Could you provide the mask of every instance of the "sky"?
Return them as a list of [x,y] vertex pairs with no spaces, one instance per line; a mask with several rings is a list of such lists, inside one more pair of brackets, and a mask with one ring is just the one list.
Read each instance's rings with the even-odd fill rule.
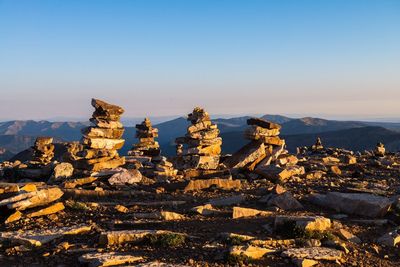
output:
[[400,0],[332,0],[328,1],[306,0],[180,0],[64,0],[0,0],[0,120],[21,119],[60,119],[89,118],[93,110],[89,103],[93,96],[124,107],[126,117],[186,115],[196,106],[202,106],[212,114],[236,115],[241,114],[275,114],[347,119],[400,118]]

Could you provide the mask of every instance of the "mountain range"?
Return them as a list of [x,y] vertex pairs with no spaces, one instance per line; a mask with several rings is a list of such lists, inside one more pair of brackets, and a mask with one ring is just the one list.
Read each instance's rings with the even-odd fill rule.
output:
[[[262,118],[282,125],[281,135],[286,141],[288,149],[293,152],[297,147],[312,145],[317,137],[321,137],[323,143],[327,146],[339,147],[359,151],[373,148],[377,142],[383,142],[389,150],[396,151],[400,150],[400,123],[348,121],[329,120],[309,117],[301,118],[293,118],[277,115],[264,115]],[[38,121],[15,121],[0,122],[0,160],[6,160],[17,153],[30,147],[37,136],[53,136],[55,142],[67,142],[80,140],[82,134],[79,130],[91,124],[87,122],[60,122]],[[247,142],[243,137],[243,131],[247,126],[246,121],[250,116],[241,116],[243,117],[213,119],[220,129],[223,142],[222,149],[224,153],[233,153]],[[174,155],[175,151],[174,139],[185,134],[188,122],[185,118],[181,117],[154,125],[159,129],[159,136],[158,140],[165,155]],[[133,123],[125,128],[124,139],[126,140],[125,145],[120,152],[123,156],[131,148],[132,144],[137,142]]]

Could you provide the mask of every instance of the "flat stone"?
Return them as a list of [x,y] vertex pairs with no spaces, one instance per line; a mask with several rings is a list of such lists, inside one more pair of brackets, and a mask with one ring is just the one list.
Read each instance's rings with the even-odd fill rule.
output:
[[287,257],[291,258],[302,259],[307,258],[305,259],[319,260],[336,261],[341,259],[342,257],[342,252],[338,250],[329,248],[321,247],[309,247],[307,248],[295,248],[289,249],[285,251],[280,255],[283,257]]
[[183,155],[199,154],[200,155],[219,155],[221,152],[221,144],[217,144],[206,146],[202,146],[192,147],[185,149],[183,149],[182,154]]
[[89,120],[97,126],[97,127],[102,128],[113,128],[111,129],[119,128],[123,128],[123,124],[119,121],[112,121],[96,118],[92,118]]
[[260,259],[265,255],[270,253],[274,253],[277,251],[275,250],[264,248],[248,245],[244,246],[233,246],[230,250],[230,254],[236,256],[246,256],[252,259]]
[[361,242],[360,238],[359,238],[348,231],[344,229],[339,229],[337,232],[338,236],[344,240],[359,244],[361,243]]
[[89,138],[83,137],[82,142],[85,145],[89,146],[90,148],[97,149],[102,149],[117,150],[122,148],[125,142],[125,140],[121,139],[116,139],[96,138]]
[[79,257],[79,261],[80,263],[84,263],[89,265],[89,267],[95,267],[112,266],[133,263],[143,260],[143,257],[134,256],[126,254],[115,252],[103,252],[101,253],[95,252],[91,253],[88,253],[83,255]]
[[260,165],[253,171],[256,173],[262,176],[262,177],[276,181],[284,182],[293,176],[297,175],[301,175],[305,173],[305,171],[304,167],[296,166],[289,166],[285,168],[277,167],[279,166],[270,165],[264,166],[266,165]]
[[8,217],[5,221],[5,225],[6,224],[17,221],[21,219],[23,215],[20,211],[17,211],[15,212],[9,216]]
[[189,182],[189,184],[185,187],[184,191],[186,192],[191,191],[196,191],[206,189],[215,186],[221,189],[227,190],[236,189],[241,189],[241,181],[239,180],[234,180],[224,179],[214,178],[216,179],[197,180],[193,180]]
[[232,218],[235,219],[247,217],[260,216],[268,216],[273,215],[273,212],[268,211],[264,211],[250,208],[237,207],[233,207],[233,211]]
[[119,139],[123,136],[124,130],[123,128],[102,128],[90,126],[89,127],[83,128],[81,132],[85,136],[91,138],[100,138],[115,139]]
[[219,129],[215,128],[213,129],[209,129],[201,131],[189,133],[188,132],[185,136],[189,138],[196,139],[202,139],[200,140],[207,139],[212,139],[217,138],[220,132]]
[[84,184],[89,184],[97,180],[99,178],[95,177],[83,177],[85,178],[81,178],[69,180],[64,182],[64,188],[71,189],[76,187],[77,186],[86,185]]
[[115,208],[115,210],[119,211],[117,212],[125,213],[129,212],[129,209],[126,207],[122,205],[117,205],[113,208]]
[[267,129],[281,129],[281,125],[259,118],[251,118],[247,119],[247,125],[253,125],[261,127]]
[[191,211],[195,212],[204,216],[210,215],[217,214],[221,213],[221,211],[214,209],[214,207],[210,204],[204,204],[206,205],[197,206],[191,209]]
[[78,225],[79,226],[57,228],[42,230],[43,229],[37,230],[30,230],[22,232],[0,232],[0,240],[6,240],[15,243],[23,245],[32,246],[42,246],[42,245],[52,241],[65,235],[76,235],[86,233],[92,230],[92,226]]
[[189,133],[192,133],[208,129],[212,124],[212,122],[210,121],[201,121],[201,122],[194,124],[190,125],[187,129],[188,134]]
[[283,210],[300,210],[304,208],[302,204],[296,199],[295,199],[291,193],[287,191],[281,194],[272,195],[266,203],[270,206],[275,206]]
[[280,239],[262,240],[257,239],[255,240],[250,240],[249,244],[260,247],[283,247],[292,246],[296,244],[296,240],[294,239]]
[[280,130],[278,129],[265,129],[261,127],[257,126],[251,126],[244,131],[244,136],[246,139],[253,140],[258,140],[262,138],[268,137],[272,137],[277,136],[280,134]]
[[107,102],[97,99],[92,98],[91,105],[98,111],[107,116],[108,115],[120,115],[124,113],[124,109],[119,106],[107,103]]
[[190,267],[187,265],[175,264],[159,262],[157,261],[151,261],[153,262],[142,263],[134,265],[136,267]]
[[261,160],[266,156],[265,147],[264,143],[257,141],[253,141],[243,147],[238,151],[224,161],[224,164],[230,168],[243,168],[247,165],[261,158]]
[[53,214],[65,209],[65,207],[63,203],[61,201],[50,206],[35,212],[32,212],[26,215],[29,218],[37,217],[42,216]]
[[102,232],[100,236],[99,243],[103,245],[118,245],[126,243],[137,242],[142,240],[146,237],[150,235],[176,234],[180,234],[182,233],[178,233],[164,230],[122,230],[120,231],[114,231]]
[[246,200],[245,196],[243,195],[237,195],[233,196],[227,197],[215,199],[208,200],[210,201],[208,203],[214,206],[229,206],[234,204],[238,204]]
[[126,169],[121,168],[121,172],[116,173],[111,176],[108,180],[108,182],[112,185],[119,185],[132,184],[139,183],[142,179],[142,175],[139,170],[133,169],[128,170]]
[[309,267],[317,265],[319,262],[314,260],[308,259],[301,259],[293,258],[292,261],[297,267]]
[[299,227],[302,229],[310,231],[325,231],[331,228],[331,220],[327,218],[320,216],[287,216],[281,215],[283,216],[276,216],[275,218],[274,227],[276,228],[286,222],[291,221],[295,222],[297,227]]
[[185,216],[184,216],[180,214],[175,212],[165,211],[161,211],[160,213],[159,211],[159,216],[164,220],[168,221],[179,220],[185,219]]
[[210,170],[214,170],[218,168],[220,156],[219,158],[219,155],[208,156],[194,155],[187,155],[181,157],[183,161],[183,166],[181,166],[181,169],[195,169]]
[[42,190],[24,193],[0,201],[0,206],[5,206],[6,204],[9,209],[24,210],[28,208],[31,208],[48,204],[58,199],[63,195],[63,191],[55,186],[54,188],[42,189]]
[[81,160],[73,163],[77,165],[76,168],[96,172],[101,171],[105,169],[114,169],[121,166],[125,164],[125,157],[118,157],[104,161],[95,163],[82,162]]
[[326,195],[316,194],[310,196],[309,200],[315,204],[333,209],[338,212],[342,212],[348,214],[352,214],[364,216],[369,217],[381,217],[385,215],[388,211],[392,203],[392,201],[386,197],[378,196],[366,193],[350,193],[332,192],[328,192]]

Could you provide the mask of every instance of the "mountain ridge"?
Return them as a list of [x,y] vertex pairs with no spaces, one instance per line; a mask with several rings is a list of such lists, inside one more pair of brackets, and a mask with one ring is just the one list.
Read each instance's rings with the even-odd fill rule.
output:
[[[294,118],[278,115],[265,114],[261,118],[278,123],[282,125],[281,135],[287,139],[289,149],[293,150],[290,140],[300,146],[308,144],[316,135],[324,137],[322,133],[335,132],[339,135],[344,134],[335,142],[339,147],[343,144],[347,144],[349,137],[347,132],[339,132],[343,130],[361,128],[369,133],[367,135],[373,144],[379,135],[386,137],[390,135],[397,136],[400,132],[400,123],[389,123],[371,122],[330,120],[312,117]],[[0,122],[0,148],[4,149],[8,152],[7,155],[16,154],[21,151],[30,147],[37,136],[51,136],[55,138],[55,142],[67,142],[80,140],[82,128],[90,125],[90,122],[51,122],[43,120],[39,121],[29,120],[17,120],[13,121]],[[225,153],[232,153],[236,147],[235,143],[239,144],[243,144],[242,137],[242,132],[248,127],[246,122],[250,115],[230,118],[218,118],[213,120],[218,126],[224,141],[222,148]],[[189,124],[187,120],[183,117],[179,117],[174,119],[156,124],[153,126],[159,129],[159,136],[158,141],[163,151],[167,155],[174,155],[174,141],[176,137],[183,136],[186,132],[186,128]],[[125,145],[120,152],[124,154],[136,143],[134,123],[126,126],[123,138],[126,140]],[[379,128],[375,135],[369,131],[369,126]],[[333,139],[333,136],[327,136],[328,139]],[[366,146],[367,139],[362,142]],[[383,133],[382,129],[390,131]]]

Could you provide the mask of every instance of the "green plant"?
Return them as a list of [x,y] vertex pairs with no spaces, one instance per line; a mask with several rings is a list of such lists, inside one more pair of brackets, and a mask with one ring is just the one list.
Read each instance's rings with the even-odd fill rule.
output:
[[167,233],[165,234],[155,235],[151,235],[147,236],[146,240],[149,244],[162,247],[177,247],[181,246],[186,242],[186,238],[184,235],[180,234],[171,233]]
[[230,243],[228,244],[235,245],[242,245],[240,244],[244,243],[248,241],[244,238],[239,236],[231,236],[233,237],[229,237],[227,241]]

